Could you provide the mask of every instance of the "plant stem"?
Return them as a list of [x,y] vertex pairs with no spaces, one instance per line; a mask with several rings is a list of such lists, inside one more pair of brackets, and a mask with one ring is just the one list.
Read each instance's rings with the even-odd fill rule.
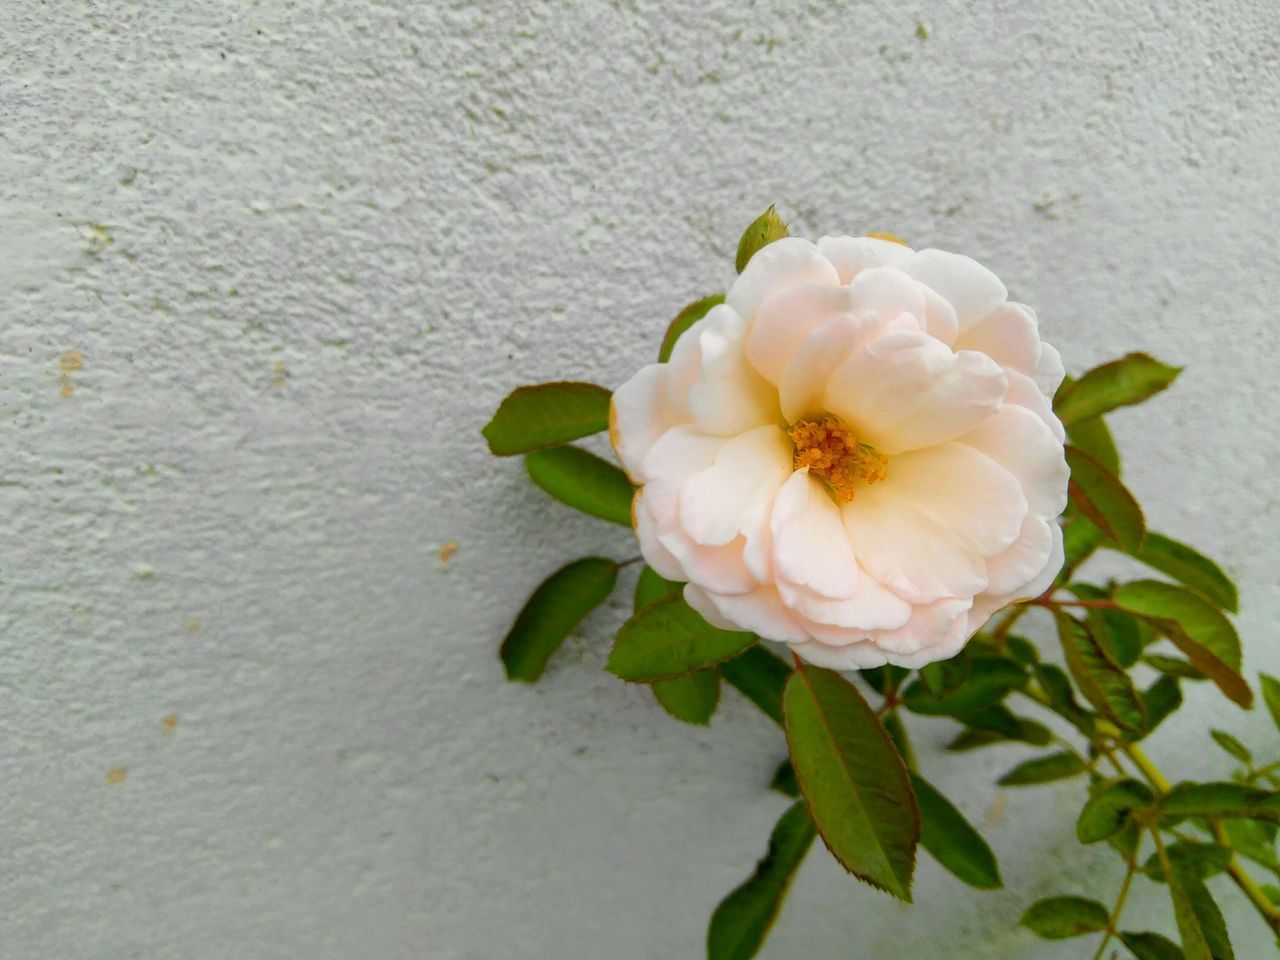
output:
[[1095,954],[1093,960],[1101,960],[1105,950],[1111,939],[1118,931],[1119,921],[1129,892],[1133,877],[1137,869],[1137,854],[1141,844],[1141,833],[1138,842],[1126,862],[1126,873],[1109,917],[1107,928]]
[[1027,602],[1028,604],[1054,608],[1070,607],[1100,609],[1117,609],[1118,605],[1112,600],[1107,599],[1062,601],[1042,596]]

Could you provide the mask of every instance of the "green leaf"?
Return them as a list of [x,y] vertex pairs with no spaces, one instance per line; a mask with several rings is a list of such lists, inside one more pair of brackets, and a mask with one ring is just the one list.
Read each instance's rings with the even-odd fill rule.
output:
[[969,678],[971,665],[968,656],[963,651],[949,659],[932,662],[919,669],[920,681],[934,698],[942,698],[958,689]]
[[1086,517],[1077,514],[1068,521],[1063,529],[1064,545],[1064,565],[1055,581],[1062,584],[1070,579],[1075,570],[1090,557],[1105,540],[1105,535]]
[[1065,449],[1067,462],[1071,472],[1069,487],[1072,502],[1106,536],[1131,553],[1139,549],[1145,534],[1145,520],[1138,502],[1118,478],[1097,460],[1078,448],[1068,445]]
[[908,669],[894,665],[887,664],[878,667],[863,669],[858,673],[876,693],[884,695],[890,690],[894,691],[898,690],[902,682],[911,673]]
[[1100,784],[1081,810],[1076,827],[1077,836],[1081,843],[1089,844],[1108,839],[1121,831],[1127,825],[1134,810],[1147,808],[1154,802],[1154,796],[1144,784],[1132,779],[1121,779]]
[[1188,960],[1234,960],[1234,953],[1230,944],[1224,920],[1220,911],[1202,880],[1162,857],[1182,944]]
[[1146,720],[1144,707],[1127,674],[1108,656],[1087,627],[1056,609],[1054,613],[1065,658],[1069,669],[1083,695],[1100,712],[1124,729],[1137,731],[1143,729]]
[[777,213],[774,206],[770,207],[746,228],[740,240],[737,250],[735,265],[739,274],[743,271],[753,255],[764,246],[789,235],[787,226]]
[[757,640],[754,634],[738,631],[729,631],[714,627],[688,605],[680,595],[671,595],[635,613],[621,628],[606,664],[606,669],[623,680],[634,682],[651,682],[687,675],[735,656]]
[[634,611],[638,611],[664,598],[681,593],[684,585],[678,582],[667,580],[647,565],[642,568],[636,583],[633,604]]
[[1035,901],[1020,918],[1022,924],[1044,939],[1065,939],[1106,929],[1109,921],[1108,910],[1101,904],[1094,900],[1076,896],[1056,896]]
[[715,306],[724,302],[724,297],[721,293],[702,298],[685,306],[671,322],[664,336],[659,353],[659,362],[667,362],[670,357],[679,338],[695,323],[703,317]]
[[979,889],[994,889],[1002,887],[1002,883],[996,859],[986,842],[947,798],[921,777],[912,773],[911,781],[919,806],[921,822],[921,845],[946,869],[965,883]]
[[531,479],[554,498],[577,510],[627,527],[631,527],[631,505],[634,489],[624,472],[612,464],[578,447],[564,446],[526,454],[525,463]]
[[1036,677],[1049,699],[1051,708],[1087,736],[1092,738],[1095,727],[1094,715],[1080,706],[1075,697],[1074,690],[1067,675],[1055,665],[1040,663],[1035,668]]
[[1195,783],[1178,783],[1160,800],[1159,811],[1162,816],[1172,818],[1201,817],[1213,819],[1226,818],[1241,818],[1280,823],[1280,794],[1233,782]]
[[765,857],[758,862],[755,873],[720,903],[711,917],[707,937],[707,960],[749,960],[758,953],[778,913],[788,888],[815,835],[814,827],[803,802],[796,802],[785,812],[772,831]]
[[1014,660],[1002,657],[975,657],[971,659],[968,679],[941,697],[934,696],[921,680],[913,682],[902,692],[902,703],[913,712],[931,716],[960,716],[998,704],[1013,690],[1025,685],[1027,678],[1026,669]]
[[1234,613],[1238,608],[1237,588],[1216,563],[1192,548],[1160,533],[1149,531],[1141,547],[1134,555],[1139,561],[1197,591],[1218,606]]
[[[1179,841],[1167,846],[1166,853],[1168,860],[1183,873],[1206,879],[1228,869],[1232,856],[1232,850],[1218,844],[1214,844]],[[1142,867],[1142,872],[1155,882],[1165,882],[1166,875],[1159,853],[1153,853]]]
[[1121,359],[1104,364],[1091,370],[1059,392],[1054,401],[1054,409],[1064,426],[1071,427],[1080,422],[1100,415],[1122,406],[1140,403],[1169,386],[1182,370],[1180,368],[1168,366],[1142,353],[1131,353]]
[[1119,932],[1119,939],[1133,955],[1136,960],[1185,960],[1183,953],[1177,945],[1160,934],[1149,932],[1126,932]]
[[1235,628],[1221,611],[1197,594],[1185,588],[1158,581],[1146,580],[1120,585],[1113,595],[1118,607],[1143,617],[1173,642],[1198,670],[1214,681],[1228,698],[1247,709],[1252,703],[1252,692],[1240,674],[1241,646]]
[[594,384],[575,382],[554,382],[533,386],[520,387],[506,397],[482,432],[492,453],[502,456],[518,454],[560,445],[608,429],[611,392]]
[[1221,748],[1247,766],[1252,763],[1252,756],[1249,750],[1235,737],[1224,731],[1212,730],[1210,735]]
[[[1121,611],[1109,609],[1088,609],[1086,618],[1095,637],[1115,662],[1123,668],[1128,668],[1137,662],[1142,651],[1142,639],[1140,635],[1139,622],[1134,615]],[[1068,589],[1082,600],[1110,600],[1110,592],[1094,585],[1076,582],[1069,585]]]
[[1147,723],[1140,735],[1132,735],[1126,738],[1132,741],[1149,735],[1166,719],[1182,705],[1183,699],[1178,679],[1171,676],[1161,676],[1148,689],[1142,692],[1141,697],[1147,718]]
[[1268,674],[1260,673],[1260,680],[1264,699],[1276,727],[1280,730],[1280,681]]
[[1075,423],[1068,432],[1069,441],[1095,458],[1110,472],[1118,476],[1121,470],[1119,453],[1109,429],[1103,417],[1095,417]]
[[1019,786],[1040,784],[1074,777],[1084,772],[1086,767],[1080,757],[1072,751],[1063,751],[1027,760],[1017,765],[998,780],[1000,786]]
[[885,713],[881,719],[887,733],[909,771],[913,770],[917,767],[917,762],[907,729],[898,710],[894,709]]
[[618,567],[611,559],[588,556],[560,569],[538,587],[520,612],[501,646],[500,655],[509,680],[532,682],[540,677],[550,657],[582,619],[609,596],[616,584]]
[[946,745],[946,749],[953,752],[962,752],[996,744],[1021,743],[1043,746],[1051,742],[1052,734],[1048,728],[1036,721],[1010,714],[1012,732],[1002,725],[999,729],[976,727],[968,727]]
[[789,760],[783,760],[777,767],[769,785],[771,789],[790,797],[795,798],[800,797],[800,789],[795,777],[794,770]]
[[1277,829],[1275,824],[1253,820],[1233,819],[1222,820],[1222,826],[1226,833],[1232,848],[1238,853],[1270,869],[1280,876],[1280,856],[1277,855],[1276,842]]
[[785,726],[793,767],[817,829],[834,856],[848,871],[868,883],[909,902],[916,847],[920,837],[920,816],[904,763],[879,720],[855,687],[835,672],[808,666],[793,671],[784,691]]
[[1200,681],[1208,679],[1204,675],[1187,661],[1180,658],[1156,654],[1146,654],[1141,658],[1144,663],[1156,670],[1170,677],[1195,681]]
[[697,671],[691,674],[672,679],[655,681],[652,685],[654,696],[671,716],[688,723],[698,725],[707,725],[717,706],[720,694],[720,681],[718,672],[714,667]]
[[759,644],[749,648],[741,654],[721,664],[720,671],[723,679],[736,688],[779,725],[783,723],[782,701],[784,688],[792,670],[784,661]]

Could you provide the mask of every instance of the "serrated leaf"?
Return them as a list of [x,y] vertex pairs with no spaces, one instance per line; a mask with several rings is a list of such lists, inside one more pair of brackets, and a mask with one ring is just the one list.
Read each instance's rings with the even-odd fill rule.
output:
[[[1005,646],[1012,658],[1026,666],[1033,666],[1040,661],[1038,652],[1033,644],[1024,638],[1016,635],[1010,635],[1005,638]],[[967,679],[967,669],[964,677]]]
[[1120,476],[1121,466],[1119,453],[1109,429],[1103,417],[1094,417],[1075,423],[1068,432],[1068,438],[1071,443],[1091,455],[1113,474]]
[[[1115,662],[1123,668],[1131,667],[1138,659],[1142,651],[1142,640],[1139,629],[1139,620],[1133,615],[1120,610],[1088,608],[1086,618],[1095,637]],[[1094,585],[1076,582],[1068,585],[1068,589],[1082,600],[1105,600],[1110,598],[1110,592]]]
[[814,839],[815,830],[803,802],[796,802],[784,813],[772,831],[765,857],[759,861],[753,875],[731,893],[718,905],[711,918],[707,936],[707,960],[749,960],[757,954],[775,919],[794,875]]
[[960,716],[996,705],[1013,690],[1025,685],[1027,678],[1026,669],[1016,661],[1002,657],[976,657],[971,659],[968,679],[940,697],[934,696],[921,680],[913,682],[902,692],[902,703],[913,712],[931,716]]
[[1181,372],[1181,368],[1168,366],[1143,353],[1131,353],[1120,359],[1104,364],[1089,371],[1059,392],[1054,401],[1054,410],[1066,428],[1119,407],[1140,403],[1168,387]]
[[854,686],[833,671],[807,666],[793,671],[784,691],[785,726],[793,767],[817,829],[834,856],[851,874],[909,903],[916,847],[920,838],[920,817],[905,765],[877,717]]
[[1161,676],[1150,687],[1140,694],[1147,717],[1146,725],[1141,733],[1127,736],[1127,740],[1136,741],[1155,731],[1162,722],[1182,705],[1183,699],[1178,679],[1171,676]]
[[1077,754],[1071,751],[1063,751],[1041,757],[1033,758],[1018,764],[999,779],[998,784],[1002,786],[1014,786],[1035,785],[1074,777],[1084,772],[1087,767]]
[[1230,944],[1222,914],[1202,881],[1193,875],[1185,872],[1167,859],[1162,858],[1183,949],[1188,960],[1234,960],[1234,953]]
[[1139,561],[1197,591],[1218,606],[1235,613],[1238,608],[1238,593],[1235,585],[1215,562],[1192,548],[1160,533],[1149,531],[1142,545],[1134,555]]
[[1268,674],[1260,673],[1260,681],[1265,703],[1276,727],[1280,731],[1280,681]]
[[963,650],[958,654],[946,660],[932,662],[919,669],[920,681],[934,698],[942,698],[951,693],[965,683],[969,676],[971,666],[969,658]]
[[1105,541],[1105,535],[1086,517],[1076,514],[1063,527],[1064,551],[1064,565],[1055,580],[1058,584],[1068,582],[1076,569],[1087,560]]
[[[1232,850],[1218,844],[1180,841],[1168,845],[1166,849],[1167,859],[1182,873],[1205,879],[1228,870],[1232,856]],[[1166,878],[1164,867],[1159,853],[1153,853],[1143,865],[1142,872],[1155,882],[1165,882]]]
[[774,206],[770,205],[768,209],[749,225],[740,238],[735,259],[736,270],[741,273],[755,253],[766,245],[789,235],[787,226],[778,215]]
[[1148,808],[1154,801],[1154,794],[1143,784],[1133,779],[1122,779],[1099,785],[1081,810],[1076,827],[1077,836],[1081,843],[1088,844],[1108,839],[1121,831],[1129,822],[1134,810]]
[[663,598],[635,613],[620,629],[606,664],[607,670],[622,679],[633,682],[651,682],[687,675],[735,656],[756,641],[755,634],[724,630],[713,626],[687,604],[682,596],[674,595]]
[[907,729],[898,710],[890,710],[880,717],[886,731],[907,768],[911,771],[915,769],[917,765],[916,759]]
[[1120,480],[1096,459],[1078,448],[1068,445],[1065,449],[1066,457],[1071,473],[1068,489],[1073,503],[1107,537],[1129,552],[1138,551],[1145,534],[1145,518],[1137,501]]
[[859,674],[866,683],[876,692],[882,695],[891,689],[896,691],[900,686],[902,681],[911,673],[908,669],[890,664],[860,670]]
[[1233,782],[1197,783],[1177,783],[1161,800],[1158,808],[1162,816],[1173,818],[1200,817],[1212,819],[1229,818],[1241,818],[1280,823],[1280,794]]
[[1077,896],[1056,896],[1035,901],[1020,918],[1022,924],[1044,939],[1065,939],[1106,929],[1109,922],[1108,910],[1101,904],[1094,900]]
[[668,362],[678,339],[695,323],[703,317],[715,306],[724,302],[724,294],[715,294],[695,301],[684,307],[671,322],[664,336],[659,353],[659,362]]
[[1249,750],[1234,736],[1224,731],[1212,730],[1210,735],[1222,749],[1246,765],[1250,765],[1252,761],[1252,756]]
[[638,611],[666,597],[681,593],[684,584],[666,579],[646,565],[642,569],[637,579],[633,601],[633,610]]
[[1202,681],[1208,679],[1188,661],[1180,658],[1157,654],[1146,654],[1141,658],[1144,663],[1156,670],[1170,677],[1195,681]]
[[747,648],[745,652],[720,664],[722,678],[736,688],[779,725],[783,723],[782,697],[787,680],[792,672],[791,668],[781,659],[760,645]]
[[1095,727],[1094,715],[1080,706],[1075,697],[1074,690],[1067,675],[1057,665],[1040,663],[1034,668],[1036,677],[1049,699],[1051,708],[1087,736],[1092,738]]
[[1222,821],[1222,826],[1226,833],[1232,848],[1238,853],[1270,869],[1280,876],[1280,858],[1277,854],[1276,843],[1277,828],[1275,824],[1254,820],[1231,818]]
[[578,447],[562,446],[528,453],[525,458],[526,469],[534,483],[560,502],[580,511],[627,527],[631,527],[631,507],[634,488],[624,472],[612,464]]
[[1087,627],[1056,609],[1054,614],[1067,665],[1082,694],[1098,711],[1126,730],[1138,731],[1143,729],[1146,720],[1144,707],[1127,674],[1108,656]]
[[507,396],[482,431],[492,453],[500,456],[513,455],[556,446],[606,430],[609,424],[611,392],[594,384],[575,382],[554,382],[538,385],[520,387]]
[[520,612],[501,646],[500,654],[508,679],[532,682],[540,677],[550,657],[582,619],[609,596],[616,584],[618,567],[611,559],[588,557],[573,562],[560,569],[538,587]]
[[1135,960],[1185,960],[1184,954],[1177,945],[1160,934],[1151,932],[1135,932],[1123,931],[1118,934],[1121,941],[1132,954]]
[[667,712],[675,718],[694,725],[707,725],[717,706],[720,694],[720,680],[718,671],[714,668],[708,668],[683,676],[668,680],[655,681],[652,685],[654,696]]
[[1246,708],[1252,705],[1252,692],[1239,672],[1241,656],[1240,640],[1234,627],[1222,612],[1197,594],[1180,586],[1151,580],[1123,584],[1116,589],[1113,598],[1118,607],[1143,617],[1173,642],[1188,658],[1193,665],[1215,683],[1229,699]]
[[921,845],[946,869],[965,883],[979,889],[995,889],[1003,886],[995,857],[986,842],[950,801],[920,776],[912,773],[911,781],[920,810],[921,828]]
[[1045,746],[1052,741],[1052,732],[1046,727],[1036,721],[1010,714],[1013,732],[1009,733],[1002,729],[968,727],[945,746],[948,751],[961,752],[976,749],[994,744],[1025,743],[1038,746]]

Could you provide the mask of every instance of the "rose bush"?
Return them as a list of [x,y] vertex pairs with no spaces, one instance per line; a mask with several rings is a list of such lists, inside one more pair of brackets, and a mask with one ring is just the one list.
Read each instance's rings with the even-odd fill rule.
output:
[[1059,353],[1041,340],[1032,309],[1008,300],[1006,288],[992,272],[968,257],[872,237],[824,237],[816,243],[788,236],[756,251],[721,303],[682,334],[668,362],[645,366],[613,395],[610,433],[617,453],[637,486],[632,517],[645,561],[666,578],[685,582],[685,600],[715,625],[785,642],[808,662],[843,670],[890,664],[912,667],[953,656],[997,609],[1044,592],[1062,564],[1062,533],[1056,520],[1068,500],[1063,430],[1050,404],[1064,373]]

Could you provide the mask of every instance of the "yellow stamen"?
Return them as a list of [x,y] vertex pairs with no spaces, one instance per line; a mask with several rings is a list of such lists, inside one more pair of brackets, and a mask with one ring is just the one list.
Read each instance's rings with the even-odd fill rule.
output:
[[886,459],[867,444],[859,443],[854,433],[835,417],[828,417],[818,420],[800,420],[787,431],[794,444],[794,469],[808,468],[811,474],[824,482],[838,501],[849,502],[854,498],[856,486],[862,483],[871,484],[885,479]]
[[908,246],[905,240],[891,233],[883,232],[868,232],[866,236],[883,240],[899,244],[904,246]]

